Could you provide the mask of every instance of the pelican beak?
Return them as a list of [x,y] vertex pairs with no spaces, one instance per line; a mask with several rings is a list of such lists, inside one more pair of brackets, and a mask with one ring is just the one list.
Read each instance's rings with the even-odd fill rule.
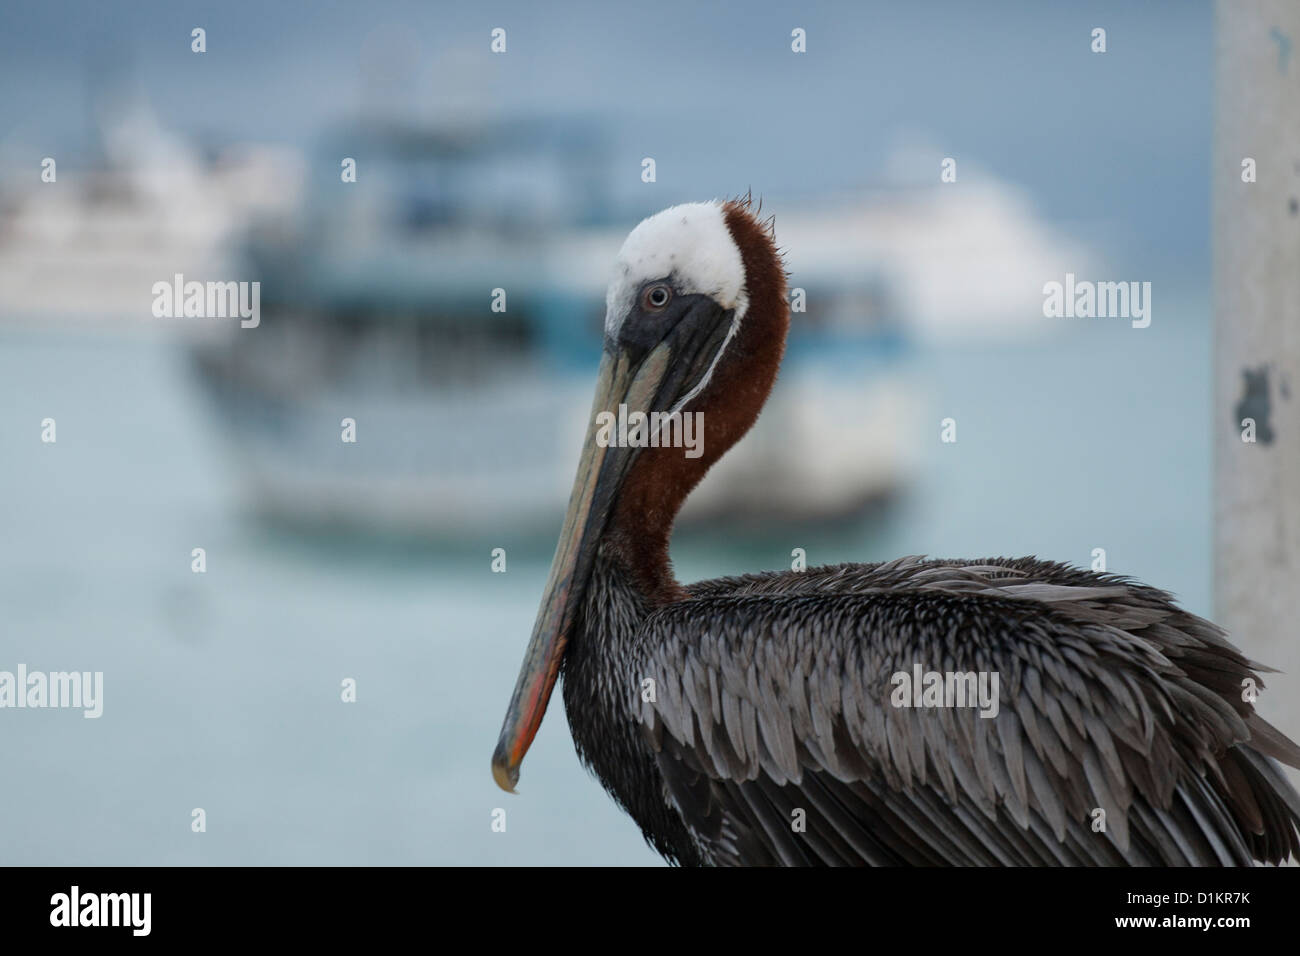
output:
[[605,445],[598,441],[597,417],[602,411],[617,415],[620,403],[629,411],[665,411],[705,375],[723,342],[728,323],[717,321],[723,311],[708,299],[696,303],[671,333],[651,348],[607,342],[602,357],[590,423],[560,537],[533,631],[492,759],[493,778],[503,790],[515,792],[520,765],[539,728],[559,673],[564,653],[607,520],[638,449]]
[[661,384],[667,358],[667,349],[663,345],[634,371],[625,353],[616,357],[606,350],[602,358],[592,416],[551,571],[514,692],[492,760],[493,776],[500,788],[513,793],[519,774],[519,766],[541,723],[559,671],[577,605],[576,595],[585,587],[599,535],[604,528],[609,509],[631,458],[626,449],[602,446],[596,439],[595,417],[602,411],[616,411],[619,403],[646,409]]

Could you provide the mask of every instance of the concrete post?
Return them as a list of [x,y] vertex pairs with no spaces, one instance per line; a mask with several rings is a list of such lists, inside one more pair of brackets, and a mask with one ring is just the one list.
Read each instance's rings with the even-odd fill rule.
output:
[[1216,11],[1216,81],[1213,157],[1213,256],[1216,390],[1212,424],[1215,461],[1215,617],[1247,655],[1286,672],[1265,677],[1268,688],[1257,702],[1262,714],[1294,738],[1300,735],[1300,4],[1292,0],[1218,0]]

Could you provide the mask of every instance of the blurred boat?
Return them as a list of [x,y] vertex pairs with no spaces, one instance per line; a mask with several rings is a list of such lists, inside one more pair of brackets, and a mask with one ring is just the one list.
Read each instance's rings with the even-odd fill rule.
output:
[[[564,506],[573,449],[579,446],[590,414],[590,378],[600,352],[606,279],[628,225],[646,212],[617,209],[600,187],[609,166],[599,132],[580,123],[551,121],[428,129],[390,123],[344,128],[323,141],[298,213],[252,230],[244,249],[248,278],[261,281],[262,324],[195,345],[195,365],[221,421],[253,510],[276,521],[419,535],[458,535],[526,528],[548,531]],[[909,345],[885,275],[860,268],[819,279],[806,290],[807,311],[797,315],[785,372],[759,429],[703,481],[687,505],[682,522],[779,516],[794,522],[834,520],[855,514],[895,490],[904,472],[900,432],[909,418],[907,391],[896,370]],[[356,183],[340,181],[341,157],[356,159]],[[342,441],[345,418],[355,422],[356,443]],[[504,292],[504,311],[491,306]]]
[[[178,272],[205,276],[229,269],[225,246],[253,218],[285,210],[295,199],[299,156],[285,148],[244,144],[205,153],[162,127],[146,103],[130,100],[97,110],[91,146],[79,154],[60,151],[55,181],[43,182],[38,174],[10,178],[0,199],[0,320],[121,327],[124,323],[149,319],[153,284]],[[202,334],[206,331],[190,323],[173,330]]]

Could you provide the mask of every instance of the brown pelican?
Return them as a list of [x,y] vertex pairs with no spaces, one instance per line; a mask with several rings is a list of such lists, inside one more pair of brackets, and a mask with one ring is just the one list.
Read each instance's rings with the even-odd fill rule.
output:
[[[743,200],[674,206],[644,221],[627,237],[607,299],[604,345],[592,420],[546,590],[493,759],[494,779],[511,792],[561,670],[567,714],[578,753],[660,853],[679,864],[1232,865],[1280,861],[1299,850],[1300,799],[1273,758],[1300,767],[1300,748],[1256,714],[1251,702],[1261,666],[1246,660],[1215,625],[1178,608],[1167,593],[1123,578],[1033,559],[896,560],[747,575],[681,586],[667,555],[670,531],[681,503],[704,474],[754,423],[777,375],[789,320],[783,267],[772,233]],[[903,675],[996,675],[1000,705],[976,712],[933,682],[901,693]],[[703,412],[704,452],[695,458],[655,437],[675,426],[664,414]],[[636,440],[618,442],[605,426],[621,413],[649,413]]]

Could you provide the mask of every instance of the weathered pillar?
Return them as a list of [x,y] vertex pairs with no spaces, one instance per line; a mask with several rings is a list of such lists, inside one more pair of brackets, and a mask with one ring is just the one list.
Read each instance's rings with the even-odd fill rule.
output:
[[1259,699],[1261,712],[1293,737],[1300,735],[1300,4],[1294,0],[1218,0],[1216,11],[1216,79],[1213,157],[1214,355],[1216,382],[1212,424],[1215,461],[1215,617],[1249,656],[1287,672],[1264,678],[1269,688]]

